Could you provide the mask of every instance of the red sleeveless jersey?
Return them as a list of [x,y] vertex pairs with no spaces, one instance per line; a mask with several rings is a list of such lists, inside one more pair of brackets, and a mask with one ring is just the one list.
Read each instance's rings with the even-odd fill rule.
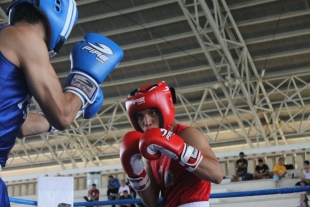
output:
[[[161,193],[162,198],[163,196],[163,203],[165,207],[175,207],[183,204],[200,201],[208,201],[209,199],[211,188],[211,183],[203,180],[199,178],[194,174],[188,171],[182,166],[180,165],[178,161],[174,160],[162,155],[160,159],[156,160],[151,160],[150,165],[152,169],[153,174],[157,183],[160,187]],[[182,130],[188,127],[183,125],[179,124],[175,127],[174,133],[177,134]]]

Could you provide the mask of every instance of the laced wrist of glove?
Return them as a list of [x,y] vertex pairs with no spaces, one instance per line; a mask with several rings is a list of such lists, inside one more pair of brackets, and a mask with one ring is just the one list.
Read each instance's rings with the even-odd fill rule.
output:
[[66,83],[65,82],[64,92],[69,92],[73,93],[79,97],[81,99],[82,103],[82,108],[80,109],[84,110],[89,104],[93,104],[97,96],[100,89],[99,85],[98,84],[94,78],[83,72],[74,71],[76,72],[70,72],[70,74],[68,75]]
[[150,184],[151,182],[149,177],[144,169],[143,170],[138,177],[135,178],[129,177],[128,178],[133,189],[137,191],[142,191],[146,189]]
[[196,170],[203,158],[201,151],[185,143],[182,151],[179,156],[173,152],[161,146],[157,145],[150,145],[148,148],[148,152],[151,152],[152,155],[150,157],[156,154],[159,152],[164,155],[172,159],[177,160],[178,160],[180,164],[188,170],[188,171],[193,172]]
[[182,152],[179,158],[180,160],[180,164],[185,167],[187,171],[193,172],[196,170],[203,158],[201,151],[185,143],[184,142],[184,147]]

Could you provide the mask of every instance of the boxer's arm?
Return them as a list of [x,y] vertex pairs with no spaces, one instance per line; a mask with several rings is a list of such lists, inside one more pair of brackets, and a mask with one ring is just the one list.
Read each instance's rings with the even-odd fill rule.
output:
[[203,158],[202,160],[196,169],[193,173],[200,178],[207,181],[215,183],[221,183],[221,182],[223,178],[223,173],[220,165],[206,138],[197,128],[189,127],[187,128],[182,130],[179,135],[184,141],[186,143],[201,151]]
[[46,118],[41,114],[31,113],[29,113],[25,121],[22,125],[20,129],[17,137],[20,138],[32,135],[40,134],[46,132],[50,129],[50,125]]
[[26,78],[30,91],[40,106],[43,112],[51,125],[60,130],[67,128],[71,124],[82,105],[80,98],[74,94],[70,93],[63,93],[63,91],[57,76],[51,64],[50,63],[47,48],[41,36],[36,31],[26,27],[17,26],[11,28],[11,38],[8,38],[9,48],[8,59],[14,63],[17,67],[21,68]]
[[145,169],[151,181],[150,185],[144,190],[142,191],[136,191],[143,202],[146,206],[156,206],[157,203],[159,198],[159,187],[156,182],[150,165],[148,160],[145,160]]

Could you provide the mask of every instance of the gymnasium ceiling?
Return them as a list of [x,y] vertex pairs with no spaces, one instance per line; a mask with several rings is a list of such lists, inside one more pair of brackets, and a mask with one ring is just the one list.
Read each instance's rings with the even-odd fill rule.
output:
[[[124,109],[124,101],[129,92],[145,84],[163,80],[177,89],[176,120],[181,123],[197,127],[204,132],[211,146],[217,152],[239,149],[251,148],[307,142],[310,134],[309,112],[310,98],[310,57],[310,13],[309,8],[310,0],[134,0],[77,0],[79,19],[66,44],[58,55],[51,60],[61,83],[65,81],[70,67],[69,54],[73,45],[89,32],[101,33],[118,43],[124,49],[124,58],[117,68],[112,71],[101,86],[105,96],[105,101],[98,115],[90,120],[77,119],[68,130],[51,134],[46,134],[18,139],[10,155],[6,170],[47,166],[59,166],[63,169],[102,165],[105,160],[119,157],[119,143],[123,135],[132,128]],[[5,12],[10,0],[0,0],[0,23],[4,24],[8,21]],[[34,99],[31,105],[31,111],[36,112],[40,110]]]

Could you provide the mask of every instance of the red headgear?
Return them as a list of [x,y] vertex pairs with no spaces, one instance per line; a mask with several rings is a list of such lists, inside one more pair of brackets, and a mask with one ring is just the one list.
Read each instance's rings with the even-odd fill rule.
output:
[[143,132],[139,126],[135,117],[137,112],[153,108],[157,109],[161,113],[162,119],[160,125],[160,127],[165,129],[170,130],[174,121],[175,115],[174,102],[175,104],[175,93],[174,88],[169,88],[167,84],[163,81],[160,81],[155,84],[150,84],[143,86],[140,88],[135,90],[128,95],[126,102],[126,109],[129,115],[130,120],[135,130]]

